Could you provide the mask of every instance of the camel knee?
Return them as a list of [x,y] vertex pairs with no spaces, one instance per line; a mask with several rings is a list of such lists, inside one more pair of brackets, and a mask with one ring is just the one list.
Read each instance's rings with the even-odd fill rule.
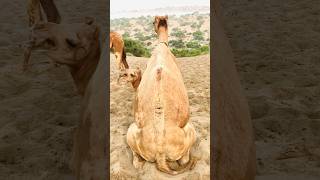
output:
[[190,159],[190,150],[188,150],[185,155],[182,156],[181,159],[178,160],[178,161],[180,165],[184,165],[188,163]]
[[127,134],[127,142],[132,151],[137,152],[137,149],[136,138],[139,131],[139,130],[136,124],[134,123],[132,123],[128,129]]
[[187,136],[185,137],[189,139],[190,147],[195,143],[196,139],[196,132],[192,124],[188,123],[187,123],[184,128],[183,128]]

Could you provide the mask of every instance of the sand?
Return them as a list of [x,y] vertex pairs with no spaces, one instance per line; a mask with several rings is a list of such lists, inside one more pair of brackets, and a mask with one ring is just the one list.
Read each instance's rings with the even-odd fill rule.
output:
[[[0,1],[1,10],[0,23],[0,100],[1,104],[0,109],[0,179],[26,179],[39,180],[37,179],[55,180],[72,179],[71,172],[69,168],[69,161],[71,157],[72,140],[73,132],[79,120],[80,98],[77,93],[71,77],[66,67],[62,66],[56,68],[49,64],[37,64],[31,67],[29,71],[25,73],[22,72],[23,51],[18,47],[18,43],[27,40],[28,32],[28,23],[26,7],[26,1],[14,0],[10,1]],[[106,4],[105,0],[96,0],[82,1],[71,0],[69,1],[55,1],[61,14],[61,16],[64,22],[81,22],[85,16],[91,16],[95,17],[99,23],[106,27]],[[32,53],[31,64],[50,60],[40,51]]]
[[[184,80],[188,92],[191,112],[189,121],[194,125],[197,133],[197,141],[192,149],[192,155],[200,159],[199,160],[194,169],[179,175],[173,176],[163,173],[156,169],[155,164],[147,162],[144,166],[142,170],[139,171],[134,168],[132,164],[132,153],[126,142],[126,135],[129,125],[134,122],[132,105],[132,101],[134,97],[134,91],[130,84],[126,85],[117,85],[117,79],[118,71],[116,70],[114,54],[110,54],[111,61],[110,82],[110,127],[110,135],[111,139],[110,150],[110,159],[111,179],[188,179],[192,180],[201,179],[205,180],[210,178],[210,93],[210,72],[209,68],[210,64],[210,56],[206,55],[195,57],[181,58],[177,58]],[[127,62],[131,68],[140,67],[141,69],[145,69],[148,58],[142,58],[127,56]]]
[[320,36],[320,2],[315,0],[304,1],[292,0],[286,2],[274,0],[258,0],[254,1],[240,0],[222,1],[222,11],[225,15],[224,24],[233,49],[238,70],[249,104],[254,125],[257,153],[257,180],[282,179],[294,180],[299,179],[320,179],[320,94],[319,68]]

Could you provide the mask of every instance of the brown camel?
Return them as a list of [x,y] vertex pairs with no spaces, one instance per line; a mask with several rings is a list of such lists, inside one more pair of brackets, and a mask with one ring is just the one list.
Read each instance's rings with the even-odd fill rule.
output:
[[119,71],[120,70],[128,69],[129,67],[126,60],[126,54],[124,46],[124,42],[121,36],[121,35],[116,32],[110,32],[110,49],[114,52],[116,59]]
[[212,71],[213,73],[212,87],[213,111],[213,115],[211,118],[211,128],[213,142],[212,146],[213,150],[210,155],[211,157],[211,167],[213,170],[212,178],[216,180],[255,180],[256,164],[255,147],[253,133],[253,128],[250,116],[248,105],[243,92],[233,59],[232,51],[225,33],[221,25],[222,15],[218,0],[214,0],[212,6],[214,11],[211,16],[211,21],[213,28],[213,51],[211,54],[213,61]]
[[[145,71],[142,76],[140,84],[137,84],[136,97],[134,101],[134,114],[135,122],[130,125],[127,134],[127,142],[133,153],[133,165],[137,168],[141,168],[145,161],[154,162],[159,170],[172,175],[178,174],[193,168],[196,162],[190,155],[190,150],[196,139],[196,133],[194,127],[188,122],[189,118],[189,104],[188,97],[181,73],[174,56],[168,47],[168,37],[167,16],[156,16],[154,23],[155,30],[159,38],[159,43],[153,52]],[[168,161],[178,161],[180,167],[170,167]],[[126,77],[128,79],[128,72]]]

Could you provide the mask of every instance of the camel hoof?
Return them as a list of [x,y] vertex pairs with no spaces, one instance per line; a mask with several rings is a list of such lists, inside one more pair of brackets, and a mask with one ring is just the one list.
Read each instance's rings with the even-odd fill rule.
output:
[[133,154],[133,166],[137,169],[141,170],[143,167],[145,163],[145,159],[144,161],[141,157],[137,157],[139,156],[135,154],[134,156]]

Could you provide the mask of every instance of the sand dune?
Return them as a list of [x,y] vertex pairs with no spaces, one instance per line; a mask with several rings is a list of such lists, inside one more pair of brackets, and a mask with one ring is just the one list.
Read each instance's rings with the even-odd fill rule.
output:
[[319,95],[320,89],[319,78],[320,26],[318,22],[320,15],[320,2],[315,0],[305,1],[292,0],[284,2],[275,0],[261,0],[257,1],[238,0],[222,1],[222,11],[225,15],[224,22],[225,28],[230,38],[240,76],[250,107],[254,125],[257,150],[258,179],[320,179],[320,112]]
[[[185,84],[188,91],[191,112],[190,121],[195,127],[198,137],[197,141],[191,152],[193,155],[200,159],[193,170],[176,176],[172,176],[161,172],[157,170],[154,163],[146,163],[142,171],[137,171],[132,164],[132,153],[126,142],[126,135],[129,125],[134,122],[132,106],[132,102],[134,95],[134,91],[130,84],[126,85],[118,85],[116,81],[118,73],[115,66],[115,60],[114,55],[111,54],[110,89],[110,118],[110,132],[111,141],[110,148],[110,159],[111,178],[114,179],[188,179],[209,179],[210,171],[210,82],[210,59],[208,55],[186,58],[178,58],[177,60],[181,69]],[[138,67],[144,69],[148,59],[129,56],[128,55],[127,60],[131,68]]]

